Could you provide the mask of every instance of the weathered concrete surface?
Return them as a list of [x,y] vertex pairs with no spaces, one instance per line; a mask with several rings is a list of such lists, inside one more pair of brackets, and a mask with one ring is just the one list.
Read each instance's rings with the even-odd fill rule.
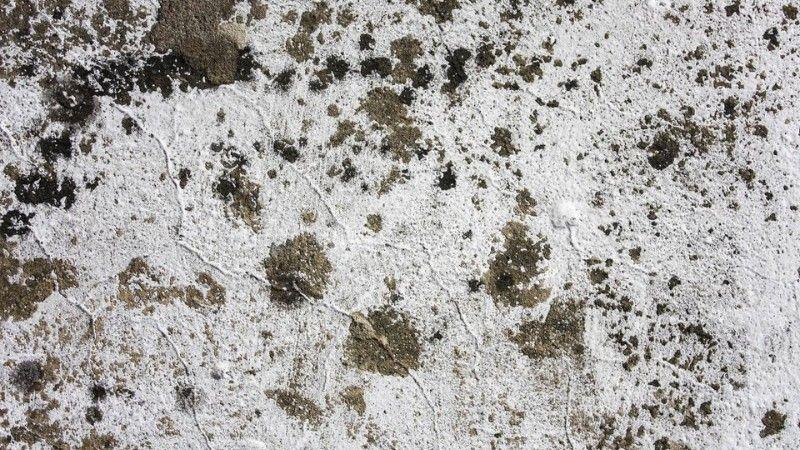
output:
[[800,446],[798,341],[800,125],[798,121],[799,2],[620,0],[410,0],[350,2],[171,0],[9,0],[0,7],[0,374],[0,448],[356,448],[794,448]]

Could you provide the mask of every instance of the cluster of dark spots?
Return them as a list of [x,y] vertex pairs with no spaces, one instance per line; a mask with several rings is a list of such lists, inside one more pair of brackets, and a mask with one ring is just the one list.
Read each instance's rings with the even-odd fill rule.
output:
[[536,209],[537,203],[527,188],[522,188],[524,189],[518,190],[515,198],[516,202],[515,212],[521,215],[533,216],[537,215]]
[[299,147],[301,148],[305,146],[307,142],[306,138],[302,137],[298,139],[297,143],[292,139],[278,139],[273,142],[273,151],[283,159],[290,163],[295,163],[300,156]]
[[421,14],[433,17],[437,23],[441,23],[451,21],[453,17],[453,10],[460,8],[459,0],[406,0],[406,3],[412,4],[417,7]]
[[658,170],[663,170],[670,166],[679,155],[679,145],[675,139],[668,132],[658,132],[654,138],[648,149],[648,155],[647,159],[650,166]]
[[98,383],[93,383],[89,390],[90,397],[92,402],[97,403],[104,401],[108,395],[108,391],[104,384]]
[[277,86],[280,89],[284,91],[288,90],[291,86],[295,75],[295,69],[286,69],[276,75],[273,81]]
[[438,186],[441,190],[448,190],[454,188],[456,185],[456,176],[454,171],[452,162],[448,162],[445,166],[444,170],[441,174],[437,182]]
[[311,425],[320,425],[322,417],[322,411],[316,403],[295,391],[280,389],[266,391],[267,397],[273,399],[280,408],[288,415],[296,419]]
[[370,90],[362,101],[359,110],[365,111],[370,119],[387,132],[386,136],[382,143],[382,150],[386,150],[395,158],[405,162],[409,162],[417,147],[417,140],[421,138],[421,131],[409,116],[407,107],[402,97],[389,88],[382,87]]
[[383,221],[381,215],[377,214],[369,214],[367,217],[366,227],[375,233],[377,233],[381,231],[383,227]]
[[778,30],[776,27],[772,27],[765,31],[763,35],[763,39],[767,41],[767,49],[770,51],[777,49],[780,45],[778,38]]
[[427,89],[434,78],[434,76],[430,70],[430,68],[427,64],[420,67],[416,70],[412,79],[412,87],[417,88]]
[[202,394],[196,386],[183,382],[176,384],[174,391],[175,393],[175,402],[178,409],[183,412],[192,414],[200,404],[202,400]]
[[476,51],[476,58],[475,60],[478,67],[483,68],[488,68],[495,64],[496,60],[495,49],[493,44],[485,42],[479,45]]
[[472,53],[468,50],[464,48],[458,48],[448,55],[445,58],[448,63],[446,74],[448,81],[443,86],[443,91],[448,92],[454,92],[462,84],[467,81],[468,77],[466,71],[465,66],[468,60],[472,57]]
[[499,127],[495,127],[491,136],[491,142],[490,146],[499,156],[506,157],[519,153],[519,148],[514,144],[511,132],[507,128]]
[[769,409],[764,415],[761,420],[763,427],[759,434],[762,439],[779,433],[784,429],[787,416],[774,409]]
[[246,46],[243,26],[234,23],[222,22],[232,15],[235,2],[231,0],[168,0],[160,3],[157,20],[147,38],[155,45],[157,51],[164,53],[171,51],[185,59],[190,66],[203,74],[211,85],[229,84],[242,77],[249,78],[249,72],[255,65],[252,55],[245,50]]
[[325,292],[330,274],[333,268],[323,248],[313,234],[303,233],[291,239],[287,239],[284,243],[271,246],[269,257],[263,263],[270,286],[270,299],[285,305],[294,306],[299,304],[307,298],[321,299]]
[[356,412],[360,415],[364,415],[366,411],[366,403],[364,399],[364,389],[357,386],[349,386],[342,392],[341,396],[342,400],[348,407]]
[[44,387],[45,381],[45,371],[40,361],[36,360],[27,360],[17,363],[11,374],[10,382],[22,392],[28,394],[39,391]]
[[250,180],[247,173],[244,161],[239,161],[231,164],[219,177],[213,186],[214,192],[226,205],[226,212],[243,221],[248,227],[257,232],[261,227],[261,215],[262,205],[259,199],[260,191],[260,185]]
[[187,286],[175,286],[174,279],[170,277],[169,286],[160,285],[162,274],[155,270],[142,257],[136,257],[131,259],[127,267],[117,275],[118,281],[117,297],[129,308],[151,305],[153,303],[168,304],[175,300],[181,301],[191,308],[198,309],[217,307],[225,303],[226,290],[210,274],[203,272],[198,274],[196,281],[201,288],[193,285]]
[[302,62],[311,59],[315,51],[314,44],[312,36],[319,28],[322,24],[330,23],[331,17],[331,10],[325,2],[315,2],[312,9],[305,11],[301,14],[299,27],[296,33],[286,41],[285,46],[288,53],[298,62]]
[[18,201],[31,205],[48,205],[60,208],[69,209],[75,201],[75,182],[70,178],[65,178],[59,181],[55,174],[49,171],[43,172],[35,170],[26,174],[14,173],[11,178],[14,180],[14,195],[16,195]]
[[538,276],[545,272],[544,262],[550,258],[550,247],[545,238],[540,236],[535,242],[527,234],[527,227],[521,223],[512,221],[506,224],[502,231],[505,241],[504,250],[497,253],[489,264],[489,268],[482,277],[488,293],[496,303],[508,306],[515,306],[532,307],[547,299],[551,290],[543,286],[537,281]]
[[189,168],[181,168],[178,173],[179,183],[179,185],[182,189],[186,187],[188,183],[192,176],[191,171]]
[[581,357],[584,352],[584,342],[583,337],[585,325],[583,306],[578,301],[557,299],[552,303],[544,321],[530,321],[522,324],[516,332],[509,331],[509,339],[519,346],[521,352],[533,360],[539,360],[564,356],[575,357]]
[[362,51],[373,50],[376,41],[371,35],[366,33],[362,33],[359,38],[359,49]]
[[30,318],[37,308],[37,304],[48,298],[54,291],[72,288],[78,286],[74,267],[66,261],[58,259],[35,258],[25,261],[21,261],[12,254],[12,249],[5,241],[0,241],[0,319],[24,320]]
[[355,313],[351,315],[352,320],[350,325],[348,338],[345,347],[346,362],[353,364],[359,369],[384,375],[407,376],[410,370],[414,370],[420,367],[419,358],[422,350],[417,331],[407,314],[390,306],[384,306],[369,312],[366,316],[360,313]]
[[362,76],[366,77],[371,75],[376,74],[382,78],[385,78],[391,74],[392,70],[392,63],[390,59],[386,57],[371,57],[364,59],[361,63],[361,67],[360,71]]
[[30,230],[30,221],[35,215],[35,213],[26,214],[21,212],[18,210],[9,210],[4,214],[0,220],[0,233],[7,238],[13,236],[21,236],[27,234]]
[[782,7],[782,11],[787,20],[796,20],[798,16],[798,8],[792,4],[787,4],[783,6]]
[[102,411],[99,407],[95,405],[90,405],[92,406],[87,407],[85,413],[85,419],[90,425],[94,425],[102,421],[103,417]]
[[72,142],[70,134],[66,131],[56,136],[51,136],[43,138],[38,142],[37,147],[39,151],[46,160],[51,162],[56,160],[58,157],[69,158],[72,156]]
[[412,35],[409,35],[393,40],[390,45],[392,54],[399,62],[394,68],[392,75],[393,81],[397,83],[405,83],[409,80],[414,80],[418,69],[416,66],[416,59],[423,54],[422,43]]
[[326,58],[325,63],[325,68],[316,72],[316,79],[311,81],[309,86],[312,91],[321,91],[325,89],[336,80],[343,80],[349,71],[350,70],[350,66],[348,62],[338,56],[333,55]]

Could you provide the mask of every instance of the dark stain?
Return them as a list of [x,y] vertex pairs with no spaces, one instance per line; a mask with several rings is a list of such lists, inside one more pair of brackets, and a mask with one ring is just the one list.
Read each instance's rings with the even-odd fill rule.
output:
[[761,420],[763,427],[759,434],[762,439],[779,433],[784,429],[787,416],[774,409],[769,409],[764,415]]
[[0,233],[6,237],[26,235],[30,230],[30,221],[35,215],[35,213],[26,214],[16,210],[9,210],[4,214],[0,220]]
[[27,360],[19,363],[15,366],[11,374],[10,381],[12,384],[24,393],[29,394],[40,390],[44,387],[45,381],[45,371],[40,361],[36,360]]
[[557,299],[551,305],[544,322],[532,321],[523,323],[517,332],[509,332],[509,338],[519,346],[521,352],[533,360],[538,360],[563,356],[578,357],[582,356],[584,352],[584,343],[583,339],[584,327],[584,313],[581,305],[578,301]]
[[462,84],[467,81],[468,77],[465,68],[466,62],[473,56],[469,50],[462,48],[458,48],[445,57],[448,64],[446,74],[448,82],[443,85],[443,90],[447,92],[453,92]]
[[391,74],[392,70],[392,64],[390,59],[386,57],[372,57],[366,59],[361,62],[361,75],[365,77],[374,74],[376,74],[382,78],[385,78]]
[[454,188],[456,185],[456,176],[453,170],[453,166],[452,162],[448,162],[445,167],[445,170],[441,174],[437,184],[441,190],[448,190]]
[[306,297],[321,299],[325,292],[330,274],[333,268],[325,253],[324,248],[317,242],[316,237],[308,233],[303,233],[291,239],[287,240],[282,244],[271,246],[269,257],[263,262],[270,285],[270,299],[285,305],[293,306],[302,303]]
[[412,370],[419,368],[419,360],[421,349],[417,331],[406,313],[396,310],[390,306],[384,306],[369,312],[366,317],[360,313],[353,313],[348,339],[345,345],[345,352],[347,360],[361,370],[378,373],[384,375],[405,376]]
[[650,166],[658,170],[662,170],[668,167],[672,164],[679,154],[679,146],[676,140],[667,132],[659,132],[654,138],[648,150],[648,162]]

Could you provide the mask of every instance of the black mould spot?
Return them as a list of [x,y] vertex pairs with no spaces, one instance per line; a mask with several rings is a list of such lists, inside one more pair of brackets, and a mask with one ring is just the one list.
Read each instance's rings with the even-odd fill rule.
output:
[[648,151],[648,163],[654,168],[661,171],[671,165],[679,154],[679,146],[673,137],[665,132],[660,132],[655,137]]
[[347,73],[349,71],[350,67],[348,62],[336,56],[329,56],[326,60],[326,66],[328,71],[330,71],[337,80],[343,79]]
[[103,414],[101,410],[96,406],[91,406],[86,409],[85,417],[88,423],[92,425],[99,423],[103,418]]
[[108,394],[106,387],[103,384],[97,383],[90,386],[90,395],[93,402],[97,403],[102,401],[106,399]]
[[448,67],[446,73],[448,81],[445,85],[445,89],[449,91],[453,91],[466,81],[468,77],[465,70],[465,65],[472,55],[469,50],[462,48],[458,48],[445,58],[448,63]]
[[26,175],[21,175],[17,178],[15,188],[15,194],[18,200],[23,203],[36,205],[43,204],[69,209],[75,201],[75,192],[76,186],[74,181],[69,178],[64,178],[60,183],[54,174],[42,174],[38,172],[33,172]]
[[11,375],[11,383],[25,393],[31,393],[40,390],[43,386],[45,378],[45,373],[41,363],[36,360],[27,360],[17,364]]
[[66,132],[64,132],[59,135],[47,137],[40,140],[37,146],[39,151],[47,161],[54,161],[59,157],[70,158],[72,154],[72,144],[70,135]]
[[438,187],[442,190],[448,190],[454,188],[456,185],[456,176],[453,170],[452,162],[448,162],[443,173],[441,175],[438,181]]
[[[289,139],[279,139],[274,142],[273,147],[274,152],[288,162],[293,163],[301,156],[297,146],[293,140]],[[301,138],[298,143],[299,146],[303,146],[305,141],[306,140]]]
[[288,90],[292,85],[295,74],[295,69],[286,69],[278,74],[274,79],[274,83],[282,90]]
[[373,58],[368,58],[361,62],[361,75],[365,77],[369,76],[373,74],[377,74],[382,78],[388,77],[392,70],[392,64],[388,57],[375,57]]
[[364,33],[360,35],[359,40],[359,48],[361,51],[370,50],[374,47],[375,39],[369,34]]
[[10,210],[5,213],[0,221],[0,232],[3,236],[8,237],[19,235],[24,235],[30,231],[30,219],[34,217],[35,213],[25,214],[17,210]]
[[428,65],[424,65],[416,70],[414,75],[412,79],[412,87],[417,88],[427,89],[430,83],[434,78],[432,74]]

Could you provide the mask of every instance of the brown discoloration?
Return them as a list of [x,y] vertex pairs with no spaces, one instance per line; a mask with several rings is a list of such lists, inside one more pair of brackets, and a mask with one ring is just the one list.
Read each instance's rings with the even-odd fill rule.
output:
[[269,257],[263,262],[270,285],[270,299],[286,305],[295,305],[301,302],[306,297],[321,299],[325,292],[330,274],[333,268],[325,253],[324,249],[317,241],[314,235],[307,233],[303,233],[297,236],[271,248]]
[[118,274],[118,298],[129,308],[135,308],[149,305],[153,303],[164,304],[169,304],[176,300],[184,302],[187,306],[197,309],[216,307],[225,303],[226,289],[216,281],[210,274],[203,272],[198,274],[197,280],[198,286],[176,286],[173,279],[169,280],[168,285],[163,285],[163,275],[154,269],[142,257],[136,257],[131,260],[125,270]]
[[537,202],[532,196],[530,192],[527,188],[523,188],[517,192],[515,199],[516,201],[516,205],[515,212],[521,215],[536,216],[537,214],[536,210]]
[[422,55],[422,46],[420,41],[410,35],[395,40],[391,42],[391,50],[394,57],[401,62],[395,66],[391,76],[396,83],[403,83],[414,78],[417,69],[415,65],[416,58]]
[[247,226],[255,232],[261,231],[261,217],[262,205],[259,199],[261,186],[250,180],[243,166],[238,166],[226,172],[221,175],[214,186],[216,195],[226,203],[225,212],[229,215],[239,219]]
[[322,411],[317,404],[297,392],[283,389],[277,389],[275,390],[268,390],[266,393],[267,397],[273,399],[276,403],[285,413],[294,418],[312,425],[320,425],[322,417]]
[[515,306],[532,307],[547,299],[550,294],[550,289],[546,288],[536,278],[545,272],[544,261],[550,258],[550,247],[545,238],[541,236],[536,242],[528,237],[525,225],[513,221],[506,224],[502,231],[505,241],[505,249],[495,255],[483,277],[483,281],[489,294],[496,303],[508,306]]
[[240,55],[240,43],[219,25],[231,16],[234,0],[165,0],[160,3],[157,21],[148,37],[155,45],[159,52],[173,51],[187,60],[192,67],[203,72],[212,84],[230,84],[236,79]]
[[364,415],[366,408],[366,404],[364,398],[364,392],[363,388],[356,386],[349,386],[342,392],[341,397],[343,401],[348,407],[356,412],[360,415]]
[[384,306],[369,312],[367,316],[357,313],[353,313],[345,350],[347,361],[353,364],[361,370],[377,373],[383,375],[406,376],[410,371],[419,368],[419,360],[421,349],[417,331],[407,314],[390,306]]
[[315,2],[313,8],[302,13],[300,20],[300,25],[295,35],[288,39],[285,45],[287,52],[291,56],[298,62],[303,62],[309,60],[314,54],[315,49],[312,35],[318,30],[321,25],[330,23],[331,19],[331,11],[325,2]]
[[382,228],[382,217],[378,214],[371,214],[367,216],[367,220],[366,227],[375,233],[381,232]]
[[394,158],[405,162],[409,162],[417,146],[416,142],[422,135],[420,130],[409,116],[407,107],[399,95],[389,88],[383,87],[370,90],[367,95],[362,101],[359,109],[365,111],[368,117],[387,133],[383,144],[389,151]]
[[67,261],[59,259],[35,258],[25,261],[21,261],[14,256],[12,246],[5,242],[0,242],[0,319],[24,320],[30,318],[37,308],[37,304],[48,298],[52,293],[71,288],[77,287],[76,269]]
[[573,300],[555,299],[551,305],[548,314],[543,322],[531,321],[523,323],[516,332],[508,332],[510,340],[519,346],[521,352],[533,360],[540,360],[546,358],[554,358],[562,356],[579,357],[583,355],[584,351],[583,335],[584,331],[584,312],[580,303]]
[[507,128],[499,127],[495,127],[491,137],[492,142],[490,146],[497,154],[503,157],[507,157],[519,153],[519,148],[514,143],[511,133]]
[[458,0],[406,0],[407,3],[415,5],[422,14],[433,17],[437,23],[441,23],[451,21],[453,17],[453,11],[460,7]]
[[769,409],[764,415],[761,420],[763,427],[759,434],[762,439],[779,433],[784,429],[787,416],[774,409]]

